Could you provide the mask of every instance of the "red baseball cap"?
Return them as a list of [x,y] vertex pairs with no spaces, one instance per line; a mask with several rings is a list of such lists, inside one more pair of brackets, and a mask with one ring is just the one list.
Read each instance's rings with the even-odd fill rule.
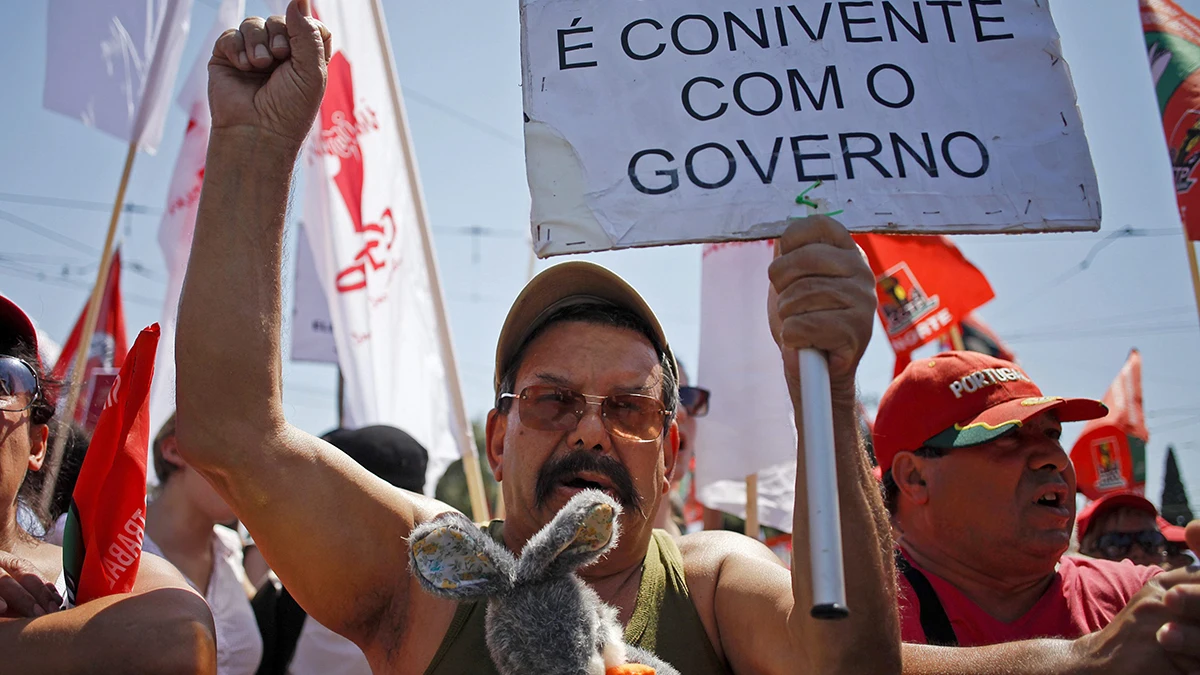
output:
[[1005,435],[1039,413],[1055,409],[1061,422],[1083,421],[1104,417],[1109,410],[1097,400],[1047,397],[1017,365],[977,352],[953,351],[914,361],[894,380],[882,397],[875,421],[873,441],[876,459],[882,471],[889,471],[896,453],[927,447],[947,449],[978,446]]
[[1143,496],[1132,492],[1115,492],[1104,496],[1087,504],[1078,514],[1076,520],[1077,537],[1081,538],[1085,535],[1093,520],[1102,514],[1118,508],[1127,507],[1137,509],[1157,518],[1158,512],[1157,507]]
[[16,303],[0,294],[0,334],[8,333],[32,346],[36,352],[38,348],[36,330],[31,319]]
[[1186,544],[1186,527],[1175,525],[1158,515],[1157,523],[1161,532],[1169,543],[1182,543]]

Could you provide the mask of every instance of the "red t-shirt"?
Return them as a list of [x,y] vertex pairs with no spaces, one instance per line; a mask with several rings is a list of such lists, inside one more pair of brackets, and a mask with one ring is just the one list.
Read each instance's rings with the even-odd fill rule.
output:
[[[1135,565],[1129,561],[1115,562],[1090,558],[1063,556],[1048,590],[1025,615],[1010,623],[1002,622],[988,614],[947,581],[918,567],[909,558],[909,564],[924,574],[937,595],[952,626],[960,647],[982,646],[1045,637],[1073,639],[1104,628],[1149,579],[1162,572],[1161,568]],[[899,606],[903,642],[925,644],[926,638],[920,620],[920,609],[917,596],[903,575],[899,575]]]

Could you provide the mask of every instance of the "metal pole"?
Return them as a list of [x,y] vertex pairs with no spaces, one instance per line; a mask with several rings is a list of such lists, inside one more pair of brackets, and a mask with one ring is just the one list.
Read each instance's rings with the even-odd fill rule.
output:
[[842,619],[849,615],[846,598],[840,518],[831,386],[826,354],[812,349],[801,349],[799,355],[803,434],[805,446],[805,466],[807,486],[811,574],[813,587],[813,605],[811,615],[818,619]]

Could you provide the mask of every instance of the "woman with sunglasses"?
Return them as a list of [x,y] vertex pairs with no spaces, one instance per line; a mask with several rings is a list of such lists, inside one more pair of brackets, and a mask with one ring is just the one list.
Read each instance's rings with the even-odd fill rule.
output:
[[55,411],[53,389],[45,379],[38,354],[36,332],[30,319],[15,303],[0,295],[0,656],[0,671],[18,673],[215,673],[215,644],[212,617],[204,601],[168,563],[152,555],[143,554],[133,593],[107,596],[66,610],[63,606],[62,548],[34,538],[22,525],[29,517],[17,515],[23,509],[32,509],[41,501],[39,474],[46,462],[50,421]]

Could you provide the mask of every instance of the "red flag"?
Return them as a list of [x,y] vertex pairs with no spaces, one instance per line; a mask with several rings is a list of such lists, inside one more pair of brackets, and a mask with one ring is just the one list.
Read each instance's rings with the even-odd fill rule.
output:
[[1134,349],[1102,400],[1109,409],[1108,416],[1088,422],[1072,449],[1070,455],[1077,474],[1078,490],[1090,499],[1097,499],[1110,492],[1131,490],[1140,494],[1145,490],[1145,447],[1150,436],[1145,424],[1142,390],[1140,353]]
[[82,465],[72,498],[64,535],[63,564],[71,604],[81,604],[92,599],[130,591],[136,578],[144,536],[147,456],[149,439],[149,395],[160,328],[155,323],[141,332],[118,375],[107,398]]
[[952,241],[943,236],[858,234],[853,238],[863,250],[877,279],[878,313],[897,358],[897,373],[907,364],[913,350],[937,339],[994,296],[986,277],[964,257]]
[[1171,0],[1140,0],[1140,10],[1152,77],[1163,122],[1181,217],[1187,238],[1192,241],[1200,241],[1200,189],[1195,189],[1197,164],[1200,160],[1200,21],[1183,10]]
[[[126,335],[123,308],[120,291],[120,250],[114,252],[110,267],[110,273],[103,292],[95,330],[90,346],[80,399],[74,412],[74,420],[89,430],[93,428],[117,373],[129,348]],[[64,381],[75,375],[72,371],[78,350],[87,308],[86,303],[53,369],[53,378]]]
[[[968,351],[974,351],[1012,362],[1016,362],[1015,354],[1011,350],[990,327],[981,320],[976,313],[973,312],[960,322],[960,328],[964,349]],[[943,336],[941,340],[943,350],[952,350],[948,336]]]

